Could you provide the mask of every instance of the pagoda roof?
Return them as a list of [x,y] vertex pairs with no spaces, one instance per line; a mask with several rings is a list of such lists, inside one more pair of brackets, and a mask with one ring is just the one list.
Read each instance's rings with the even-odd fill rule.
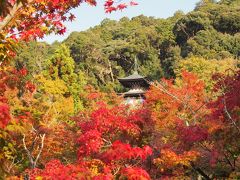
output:
[[138,74],[136,70],[132,75],[122,78],[118,78],[119,82],[125,87],[127,88],[131,88],[135,85],[137,84],[142,87],[147,88],[149,88],[149,84],[146,79],[146,77],[144,77]]
[[143,79],[147,77],[144,77],[138,74],[139,73],[135,71],[132,75],[122,78],[117,78],[122,81],[134,80]]

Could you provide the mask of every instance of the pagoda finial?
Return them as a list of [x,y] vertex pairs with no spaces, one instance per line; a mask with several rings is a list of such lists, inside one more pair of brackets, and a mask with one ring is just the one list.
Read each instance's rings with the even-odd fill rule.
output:
[[138,65],[137,56],[135,56],[134,67],[134,74],[138,74]]

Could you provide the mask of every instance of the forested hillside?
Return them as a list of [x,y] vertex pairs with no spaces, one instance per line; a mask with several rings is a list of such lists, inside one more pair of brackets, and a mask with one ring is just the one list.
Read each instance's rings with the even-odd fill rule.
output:
[[[205,70],[210,67],[205,64],[200,65],[204,59],[216,66],[216,70],[229,68],[237,64],[233,59],[239,59],[240,53],[240,8],[239,1],[220,1],[218,4],[211,1],[203,1],[196,5],[195,11],[185,14],[180,11],[175,13],[174,16],[166,19],[158,19],[151,17],[139,16],[131,19],[127,18],[123,18],[119,21],[106,19],[99,25],[82,32],[74,32],[65,40],[61,43],[56,42],[51,45],[44,43],[31,42],[19,50],[17,60],[19,66],[26,66],[34,76],[43,70],[49,70],[50,66],[47,62],[59,53],[63,53],[62,63],[66,63],[70,62],[66,58],[73,59],[74,68],[73,72],[78,74],[84,73],[87,82],[97,87],[108,89],[112,87],[118,88],[116,79],[131,73],[133,70],[134,57],[137,56],[139,60],[139,70],[141,74],[149,76],[153,80],[159,80],[161,77],[174,78],[181,67],[182,60],[185,59],[196,66]],[[220,65],[222,61],[228,61],[228,67],[224,68]],[[193,60],[197,58],[202,58],[199,60]],[[65,47],[69,50],[64,51]]]
[[[217,2],[210,0],[203,0],[198,3],[193,11],[185,14],[180,10],[166,20],[142,15],[131,19],[125,17],[117,21],[106,19],[99,25],[82,32],[74,32],[62,42],[47,43],[28,40],[53,32],[63,33],[64,27],[59,25],[66,19],[69,9],[85,2],[96,5],[94,0],[78,1],[70,0],[68,5],[65,0],[48,1],[50,0],[12,1],[4,5],[11,9],[15,3],[23,3],[15,24],[9,26],[14,29],[18,28],[19,36],[7,36],[11,33],[8,28],[0,32],[0,176],[0,180],[30,179],[77,180],[91,179],[96,180],[110,180],[114,179],[125,180],[176,179],[240,179],[240,69],[240,0],[221,0]],[[151,81],[150,88],[145,94],[146,98],[138,107],[126,104],[123,98],[115,93],[125,91],[116,78],[127,76],[133,73],[135,56],[138,60],[139,74],[148,76]],[[119,4],[112,0],[106,0],[105,11],[124,9],[126,4]],[[7,16],[9,12],[0,11],[0,18]],[[63,20],[54,21],[60,15]],[[44,13],[49,14],[49,18],[45,19]],[[22,22],[29,24],[23,27]],[[41,24],[44,28],[39,30]],[[5,3],[0,4],[0,9]],[[135,3],[130,1],[130,5]]]

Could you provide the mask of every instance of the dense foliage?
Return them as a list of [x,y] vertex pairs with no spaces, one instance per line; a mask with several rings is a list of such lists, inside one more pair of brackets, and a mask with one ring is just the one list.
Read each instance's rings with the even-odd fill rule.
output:
[[[64,24],[65,21],[71,21],[76,18],[70,11],[83,3],[87,3],[93,6],[97,5],[97,0],[4,0],[0,2],[0,53],[1,63],[9,60],[14,52],[14,42],[16,43],[18,39],[24,40],[26,41],[33,40],[37,38],[43,38],[47,34],[52,33],[59,34],[63,34],[66,32],[66,28]],[[122,10],[129,6],[133,6],[138,4],[133,1],[129,2],[125,1],[120,2],[112,0],[106,0],[104,4],[104,8],[107,14],[113,11]]]
[[[176,12],[173,16],[166,19],[157,19],[150,17],[140,16],[129,19],[125,17],[118,21],[111,20],[107,19],[103,20],[101,24],[83,32],[74,32],[65,40],[62,43],[56,42],[51,45],[44,43],[39,43],[31,42],[19,50],[17,60],[22,63],[35,75],[37,67],[41,66],[44,70],[44,61],[54,55],[55,49],[64,43],[70,51],[70,55],[73,59],[75,63],[75,72],[84,72],[87,77],[87,82],[96,87],[100,87],[104,90],[114,88],[118,91],[120,87],[118,83],[117,78],[131,73],[133,69],[134,57],[137,56],[139,60],[139,71],[153,80],[158,80],[163,77],[172,78],[177,76],[183,66],[181,62],[183,58],[187,58],[187,63],[211,70],[207,63],[205,63],[200,59],[205,59],[214,67],[221,66],[221,72],[229,68],[233,68],[239,63],[230,59],[239,59],[240,46],[239,25],[239,1],[232,1],[228,2],[222,1],[215,3],[211,1],[203,1],[197,5],[194,11],[187,14],[180,12]],[[222,29],[226,26],[231,28]],[[225,64],[226,60],[228,65],[219,65]],[[188,70],[193,71],[189,67]],[[195,57],[200,58],[196,60]],[[31,53],[32,51],[37,53]]]
[[[238,179],[240,175],[240,150],[238,138],[240,131],[240,72],[238,67],[240,47],[239,17],[239,0],[224,0],[217,2],[204,0],[198,3],[195,10],[185,15],[181,12],[176,12],[174,16],[166,19],[156,19],[151,17],[139,16],[131,19],[123,18],[119,21],[105,19],[100,25],[83,32],[74,32],[63,42],[56,42],[50,45],[44,42],[22,41],[36,38],[53,31],[61,31],[61,24],[68,11],[84,1],[70,1],[66,5],[63,0],[49,1],[35,0],[37,1],[2,1],[0,7],[6,7],[6,11],[0,11],[2,23],[16,5],[21,11],[13,17],[24,21],[19,21],[12,19],[13,23],[3,27],[3,31],[13,35],[7,38],[1,31],[0,38],[0,55],[1,59],[0,84],[0,179],[128,179],[132,180],[165,179],[227,179]],[[136,108],[125,104],[123,98],[115,93],[123,90],[116,78],[131,74],[135,55],[138,59],[139,72],[150,77],[152,81],[150,89],[146,94],[146,101]],[[43,24],[37,21],[30,26],[26,24],[36,20],[39,12],[39,21],[48,13],[53,13],[52,17],[48,17],[45,23],[52,23],[59,14],[63,19],[59,20],[55,27],[49,26],[41,30],[35,29]],[[105,11],[109,12],[126,8],[126,4],[117,4],[113,1],[109,0],[105,4]],[[16,38],[14,33],[11,29],[18,30]],[[95,5],[95,1],[87,0],[90,4]],[[129,5],[137,5],[133,1]],[[56,8],[55,13],[51,12]]]

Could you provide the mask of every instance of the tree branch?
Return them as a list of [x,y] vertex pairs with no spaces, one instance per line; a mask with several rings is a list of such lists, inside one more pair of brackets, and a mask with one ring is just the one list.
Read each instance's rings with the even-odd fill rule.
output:
[[240,134],[240,129],[237,125],[235,121],[231,116],[227,108],[225,96],[225,95],[224,93],[223,101],[224,107],[224,111],[226,114],[228,118],[236,128]]
[[34,162],[34,168],[35,168],[38,160],[42,152],[44,145],[45,134],[41,135],[40,134],[41,142],[41,147],[37,156]]
[[19,3],[15,3],[13,7],[11,9],[9,13],[3,20],[3,21],[0,22],[0,33],[14,18],[15,17],[16,17],[18,11],[23,5],[20,1]]
[[9,13],[4,17],[2,21],[0,21],[0,31],[1,33],[4,29],[5,28],[17,17],[20,12],[20,9],[24,6],[28,6],[29,4],[34,2],[34,0],[19,0],[21,1],[17,1],[12,7],[9,11]]
[[233,165],[227,155],[223,152],[223,154],[227,162],[231,167],[232,171],[236,170],[235,169],[234,165]]
[[208,102],[206,102],[202,104],[195,110],[190,106],[188,102],[189,102],[190,96],[185,97],[187,98],[181,99],[167,90],[168,89],[164,87],[164,85],[159,82],[158,82],[156,86],[154,83],[152,83],[146,79],[145,79],[148,83],[161,91],[174,99],[179,102],[183,104],[184,108],[185,109],[189,109],[191,112],[191,116],[194,116],[192,117],[196,122],[196,116],[199,110],[203,108],[207,103]]
[[193,169],[197,172],[203,177],[207,180],[211,180],[211,178],[204,172],[199,168],[195,166],[193,162],[190,163]]
[[25,134],[23,134],[23,140],[22,138],[24,148],[27,153],[27,155],[30,161],[31,165],[32,169],[33,168],[33,164],[34,164],[33,158],[31,153],[26,146],[25,139]]
[[40,133],[41,142],[40,149],[37,156],[35,160],[34,159],[32,155],[32,151],[29,151],[29,150],[26,145],[25,138],[25,134],[23,134],[23,144],[24,148],[27,153],[27,155],[29,159],[31,166],[31,168],[35,168],[38,160],[39,160],[41,154],[43,149],[44,145],[45,134],[41,135]]

